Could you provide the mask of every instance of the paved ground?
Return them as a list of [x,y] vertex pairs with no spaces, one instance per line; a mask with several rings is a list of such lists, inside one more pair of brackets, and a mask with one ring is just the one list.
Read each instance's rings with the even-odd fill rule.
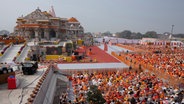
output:
[[32,92],[33,88],[34,88],[44,72],[45,69],[46,71],[46,68],[42,68],[44,69],[39,69],[37,73],[33,75],[23,75],[19,74],[16,76],[17,82],[18,80],[17,87],[16,89],[8,89],[8,85],[7,83],[5,84],[1,84],[0,87],[0,104],[24,104],[28,101],[27,100]]

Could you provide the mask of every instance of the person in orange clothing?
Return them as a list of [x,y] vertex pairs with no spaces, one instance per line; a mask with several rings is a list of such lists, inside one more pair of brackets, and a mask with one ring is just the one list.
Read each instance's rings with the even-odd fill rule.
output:
[[73,78],[72,82],[72,86],[74,86],[78,83],[77,82],[76,78]]
[[81,81],[78,77],[77,82],[77,84],[81,84]]
[[87,91],[87,89],[88,89],[86,85],[83,85],[82,90]]

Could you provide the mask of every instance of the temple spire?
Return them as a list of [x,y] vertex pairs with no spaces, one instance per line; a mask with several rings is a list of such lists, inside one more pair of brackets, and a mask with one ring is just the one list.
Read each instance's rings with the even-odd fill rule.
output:
[[55,10],[54,12],[54,8],[55,7],[51,6],[51,10],[48,12],[54,17],[56,17]]

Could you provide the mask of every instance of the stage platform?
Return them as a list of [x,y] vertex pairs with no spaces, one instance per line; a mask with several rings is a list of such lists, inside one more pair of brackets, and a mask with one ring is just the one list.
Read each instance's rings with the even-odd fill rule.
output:
[[88,53],[90,48],[92,51],[91,50],[92,54],[87,56],[93,60],[96,59],[97,63],[120,63],[120,61],[112,56],[111,57],[111,53],[107,53],[107,52],[103,50],[105,49],[102,49],[97,46],[90,46],[92,47],[87,47],[87,51]]

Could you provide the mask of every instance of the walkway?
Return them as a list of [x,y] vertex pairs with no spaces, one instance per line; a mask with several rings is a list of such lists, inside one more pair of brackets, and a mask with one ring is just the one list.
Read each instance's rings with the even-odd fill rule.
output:
[[87,63],[79,64],[75,63],[77,64],[57,64],[57,67],[62,70],[74,70],[78,69],[76,70],[91,69],[102,69],[109,68],[107,69],[114,68],[128,68],[128,66],[126,64],[122,63]]
[[19,62],[24,62],[26,57],[27,57],[28,52],[30,49],[30,47],[28,45],[26,48],[25,46],[25,50],[24,48],[22,52],[20,55],[17,59],[17,63],[18,62],[21,63]]
[[6,63],[4,62],[8,63],[12,63],[13,59],[17,54],[20,49],[23,45],[24,44],[20,45],[15,45],[11,47],[10,46],[10,50],[9,48],[5,54],[4,52],[4,54],[0,59],[0,63]]

